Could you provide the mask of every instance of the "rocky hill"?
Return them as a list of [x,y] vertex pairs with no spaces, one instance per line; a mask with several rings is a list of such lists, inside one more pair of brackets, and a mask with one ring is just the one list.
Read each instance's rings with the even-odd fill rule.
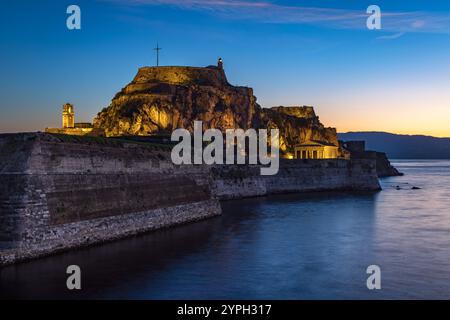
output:
[[322,124],[321,124],[312,107],[276,107],[268,109],[264,108],[261,109],[259,123],[262,128],[278,128],[280,131],[280,149],[285,152],[292,152],[295,145],[305,141],[316,140],[331,143],[337,146],[338,144],[337,133],[335,128],[327,128]]
[[312,107],[276,107],[269,109],[262,108],[257,103],[252,88],[231,86],[228,82],[224,70],[219,66],[210,66],[205,68],[191,67],[145,67],[140,69],[134,79],[114,97],[110,106],[101,111],[94,120],[94,127],[104,130],[107,136],[138,135],[142,136],[171,131],[177,128],[185,128],[192,131],[194,119],[203,121],[204,129],[215,128],[222,130],[237,128],[280,128],[281,151],[291,152],[296,144],[308,140],[317,140],[337,144],[336,130],[332,128],[326,128],[321,124]]

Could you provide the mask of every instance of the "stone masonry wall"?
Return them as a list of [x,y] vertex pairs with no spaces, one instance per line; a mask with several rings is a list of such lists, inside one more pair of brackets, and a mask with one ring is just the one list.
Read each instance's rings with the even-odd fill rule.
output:
[[17,134],[13,135],[0,135],[0,229],[0,266],[74,248],[117,239],[155,229],[199,220],[221,214],[219,199],[235,199],[279,193],[336,190],[380,190],[374,160],[281,160],[279,173],[275,176],[260,176],[260,166],[244,165],[224,165],[216,166],[190,165],[176,166],[172,164],[167,146],[152,145],[113,139],[95,138],[45,134]]
[[273,176],[261,176],[259,166],[217,166],[212,169],[213,181],[213,192],[221,199],[237,199],[245,197],[261,196],[272,194],[301,192],[342,190],[351,191],[375,191],[381,188],[378,180],[375,161],[369,160],[353,160],[353,161],[333,159],[315,160],[284,160],[282,159],[280,163],[280,169],[277,175]]
[[7,264],[68,249],[111,240],[155,229],[198,220],[221,214],[220,205],[210,192],[208,175],[202,166],[175,167],[169,160],[167,151],[153,147],[137,144],[83,138],[79,141],[70,141],[74,138],[43,134],[0,135],[0,152],[2,156],[0,167],[0,264]]
[[220,69],[211,67],[211,68],[190,67],[176,66],[164,66],[162,67],[144,67],[139,69],[138,73],[133,81],[134,84],[147,83],[151,82],[156,83],[164,83],[184,85],[193,83],[203,85],[220,86],[228,84],[224,71]]

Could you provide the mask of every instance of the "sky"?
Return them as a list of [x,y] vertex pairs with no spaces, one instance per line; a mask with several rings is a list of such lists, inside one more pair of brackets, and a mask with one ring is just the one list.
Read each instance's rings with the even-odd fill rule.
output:
[[[153,49],[158,42],[161,48],[160,65],[208,66],[222,56],[229,83],[252,87],[261,107],[300,105],[313,105],[325,126],[336,127],[339,132],[356,131],[383,131],[405,134],[423,134],[450,138],[450,0],[309,0],[305,1],[249,0],[49,0],[33,1],[16,0],[2,4],[0,27],[0,132],[43,131],[45,127],[61,127],[61,106],[67,102],[74,103],[77,123],[91,121],[99,111],[108,105],[116,93],[133,79],[139,67],[156,65],[156,58]],[[81,8],[81,30],[70,30],[66,27],[67,7],[74,4]],[[369,30],[366,25],[368,6],[376,4],[381,8],[381,30]]]

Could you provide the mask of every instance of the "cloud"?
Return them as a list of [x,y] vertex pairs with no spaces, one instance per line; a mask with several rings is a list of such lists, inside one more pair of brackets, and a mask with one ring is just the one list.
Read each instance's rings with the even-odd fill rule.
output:
[[426,21],[421,20],[417,20],[413,22],[412,25],[413,28],[420,28],[424,27],[426,23],[424,22]]
[[[342,29],[366,29],[366,21],[369,15],[363,9],[357,10],[314,7],[288,6],[266,1],[234,0],[115,0],[102,0],[130,6],[169,6],[188,10],[201,11],[228,19],[243,20],[264,23],[293,24],[305,24]],[[450,33],[450,13],[406,12],[382,12],[382,30],[399,33],[410,32]]]
[[401,37],[406,33],[404,32],[398,32],[400,33],[396,33],[391,35],[386,35],[377,37],[377,39],[382,40],[392,40],[397,39]]

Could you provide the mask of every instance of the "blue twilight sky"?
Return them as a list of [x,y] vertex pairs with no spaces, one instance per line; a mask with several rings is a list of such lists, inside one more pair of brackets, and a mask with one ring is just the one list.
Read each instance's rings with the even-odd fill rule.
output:
[[[204,66],[215,63],[219,56],[223,58],[229,80],[232,84],[251,86],[263,107],[278,105],[314,105],[325,125],[337,127],[339,131],[370,130],[450,136],[450,0],[310,0],[306,1],[258,0],[156,0],[26,1],[19,0],[2,3],[0,24],[0,132],[43,130],[47,126],[60,127],[61,105],[68,101],[75,105],[76,121],[90,121],[101,109],[109,104],[115,93],[131,81],[140,66],[156,64],[153,49],[158,41],[162,49],[161,64]],[[66,28],[66,9],[72,3],[81,7],[82,30],[71,31]],[[382,13],[382,30],[367,30],[367,7],[372,4],[380,5]]]

